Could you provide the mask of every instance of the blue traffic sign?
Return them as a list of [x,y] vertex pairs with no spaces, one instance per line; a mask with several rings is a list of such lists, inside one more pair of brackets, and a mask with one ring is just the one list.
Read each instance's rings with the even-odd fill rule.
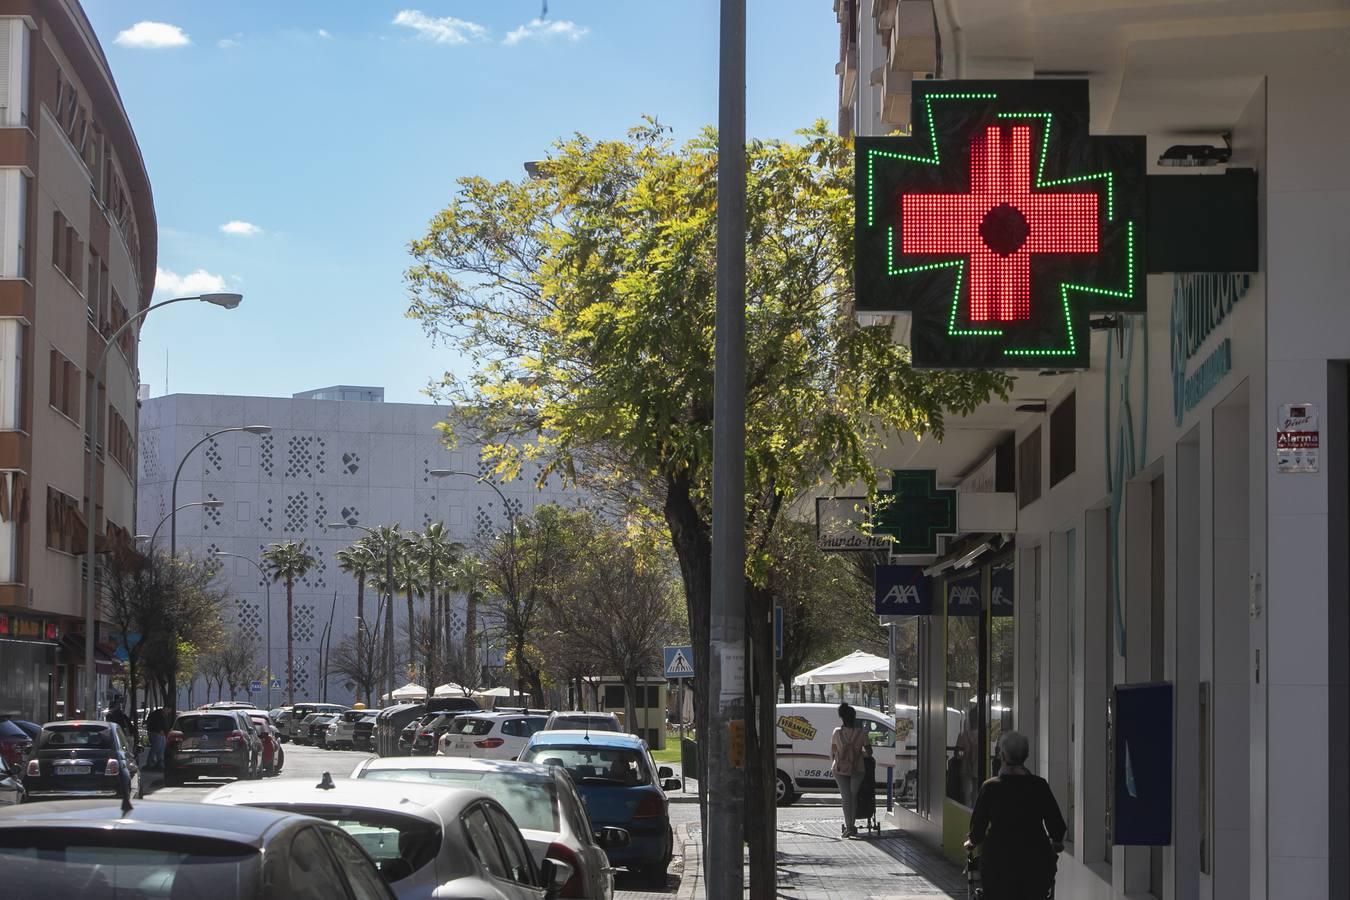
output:
[[664,676],[669,680],[695,677],[695,673],[692,646],[688,645],[681,646],[670,646],[663,648],[664,662]]
[[250,683],[249,690],[250,694],[257,694],[262,692],[262,682],[258,680],[255,680]]
[[281,690],[281,681],[277,678],[273,678],[270,683],[269,690]]

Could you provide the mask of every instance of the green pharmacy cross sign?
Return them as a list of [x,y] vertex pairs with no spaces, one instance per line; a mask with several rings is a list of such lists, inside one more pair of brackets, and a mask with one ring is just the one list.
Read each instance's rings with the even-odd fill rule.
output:
[[935,470],[897,470],[892,472],[891,489],[879,492],[873,515],[872,533],[892,538],[890,553],[895,554],[936,554],[939,534],[956,534],[956,490],[937,490]]
[[1141,137],[1089,136],[1088,82],[1082,80],[1022,81],[926,81],[914,84],[911,136],[859,138],[856,144],[856,310],[863,314],[911,312],[913,364],[926,368],[1087,368],[1090,360],[1088,318],[1092,313],[1144,312],[1145,140]]

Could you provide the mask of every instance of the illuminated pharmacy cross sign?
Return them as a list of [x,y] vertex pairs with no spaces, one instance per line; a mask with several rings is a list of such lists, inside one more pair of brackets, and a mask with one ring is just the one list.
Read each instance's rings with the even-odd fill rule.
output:
[[961,255],[969,258],[969,319],[973,322],[1016,322],[1031,318],[1031,255],[1097,253],[1099,248],[1098,193],[1033,192],[1031,127],[1023,125],[1009,127],[989,126],[970,143],[970,191],[966,193],[905,193],[901,195],[901,249],[904,254]]
[[890,548],[893,554],[931,554],[936,552],[938,534],[956,534],[956,492],[952,490],[937,490],[935,470],[897,470],[892,472],[891,490],[878,492],[883,501],[877,506],[873,528],[875,534],[888,536],[895,539]]

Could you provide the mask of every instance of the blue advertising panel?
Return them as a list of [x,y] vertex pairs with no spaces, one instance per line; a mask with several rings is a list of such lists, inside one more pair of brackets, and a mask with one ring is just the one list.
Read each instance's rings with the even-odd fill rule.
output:
[[1173,780],[1173,687],[1169,682],[1131,685],[1117,685],[1114,690],[1115,704],[1114,740],[1114,844],[1122,846],[1163,846],[1171,844]]
[[959,576],[948,576],[946,597],[948,616],[977,616],[983,612],[982,580],[982,569],[973,569],[967,574]]
[[991,594],[990,599],[990,615],[995,616],[1013,617],[1014,613],[1015,585],[1015,569],[1012,561],[1008,560],[991,566],[990,573]]
[[924,574],[922,566],[910,565],[876,565],[874,580],[874,606],[876,614],[880,616],[905,615],[930,615],[933,611],[933,592],[931,580]]

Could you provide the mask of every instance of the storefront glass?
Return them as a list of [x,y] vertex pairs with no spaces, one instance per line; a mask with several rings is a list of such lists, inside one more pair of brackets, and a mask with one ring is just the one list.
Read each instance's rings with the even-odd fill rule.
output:
[[919,714],[920,692],[919,616],[910,616],[891,625],[894,643],[896,688],[896,707],[893,711],[896,723],[896,753],[895,790],[896,802],[908,809],[917,810],[920,761],[922,718]]
[[49,721],[49,677],[53,647],[43,643],[12,641],[0,641],[0,713],[18,713],[21,718],[40,723]]
[[1000,763],[997,756],[998,740],[1004,732],[1013,730],[1014,716],[1014,603],[1015,575],[1013,558],[992,564],[989,571],[990,586],[989,619],[989,657],[986,698],[984,707],[987,732],[985,745],[988,749],[987,770],[989,777],[998,774]]

